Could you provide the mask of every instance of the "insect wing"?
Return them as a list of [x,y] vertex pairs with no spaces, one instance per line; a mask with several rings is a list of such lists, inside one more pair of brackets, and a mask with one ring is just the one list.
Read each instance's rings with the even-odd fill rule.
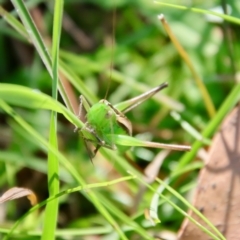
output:
[[150,98],[158,92],[163,89],[167,87],[168,85],[168,83],[164,83],[160,85],[159,86],[152,89],[138,96],[128,100],[115,105],[113,106],[117,109],[123,113],[127,113],[128,112],[134,108],[139,105],[146,100]]

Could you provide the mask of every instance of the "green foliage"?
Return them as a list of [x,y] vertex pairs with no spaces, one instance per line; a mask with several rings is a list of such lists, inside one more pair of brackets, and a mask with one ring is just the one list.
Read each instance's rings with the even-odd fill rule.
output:
[[[152,239],[166,229],[177,231],[188,208],[193,208],[179,194],[187,198],[189,192],[196,181],[198,169],[202,167],[201,163],[194,161],[200,148],[210,144],[210,140],[223,119],[239,100],[240,87],[236,80],[239,69],[239,41],[237,32],[239,20],[236,16],[239,11],[239,5],[231,1],[232,17],[221,15],[219,19],[211,22],[207,19],[206,10],[216,6],[219,2],[209,1],[203,2],[192,9],[160,3],[153,4],[148,1],[125,1],[121,0],[109,1],[65,1],[63,8],[63,27],[60,39],[61,16],[61,5],[58,9],[51,1],[41,1],[40,5],[35,1],[28,1],[25,8],[21,0],[14,0],[14,9],[6,11],[0,6],[0,14],[5,17],[0,20],[0,47],[1,69],[0,97],[1,121],[0,184],[2,188],[17,186],[30,188],[36,193],[40,201],[46,200],[49,192],[50,197],[43,205],[50,202],[50,212],[34,212],[39,206],[31,210],[31,214],[26,213],[31,206],[19,201],[7,203],[5,221],[0,230],[6,240],[9,233],[20,239],[39,239],[42,234],[41,227],[45,224],[45,234],[49,231],[60,239],[69,236],[78,239],[87,235],[113,239]],[[157,142],[188,144],[194,146],[190,153],[173,152],[167,156],[156,176],[165,180],[150,183],[142,173],[149,164],[157,159],[159,149],[149,149],[142,147],[131,149],[125,157],[112,150],[101,150],[95,157],[92,165],[82,140],[74,130],[76,126],[80,128],[84,125],[76,116],[78,109],[78,96],[83,95],[91,105],[105,97],[110,78],[111,82],[107,100],[114,104],[136,96],[164,82],[168,82],[169,87],[126,114],[133,124],[133,135],[145,140]],[[170,40],[157,17],[158,13],[164,13],[166,19],[173,32],[188,54],[191,62],[204,84],[216,109],[216,114],[210,118],[201,92],[191,72]],[[155,210],[156,218],[151,221],[162,221],[154,226],[144,216],[144,211],[149,208]],[[210,238],[224,239],[208,221]],[[113,12],[116,7],[114,34],[116,44],[112,45],[112,35]],[[42,214],[56,214],[59,201],[58,222]],[[50,118],[50,110],[58,113],[57,126],[54,117]],[[56,176],[55,183],[47,182],[47,177]],[[30,17],[28,10],[32,10],[33,22]],[[57,195],[59,180],[61,194]],[[56,92],[57,88],[61,96],[57,99]],[[113,61],[114,70],[108,70]],[[58,44],[60,40],[59,59],[58,58]],[[19,14],[21,22],[15,17]],[[55,35],[51,41],[53,29]],[[55,14],[60,14],[54,21]],[[56,187],[51,190],[51,183]],[[57,84],[58,77],[62,80]],[[59,229],[54,229],[56,223]],[[178,4],[178,0],[171,3]],[[224,18],[226,23],[220,22]]]

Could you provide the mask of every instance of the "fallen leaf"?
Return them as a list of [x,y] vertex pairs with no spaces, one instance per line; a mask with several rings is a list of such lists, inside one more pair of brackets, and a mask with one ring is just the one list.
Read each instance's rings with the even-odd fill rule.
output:
[[[206,165],[202,170],[199,177],[198,186],[195,195],[194,206],[218,228],[221,233],[225,236],[227,240],[236,240],[240,239],[240,157],[240,105],[232,111],[224,121],[220,130],[216,135],[213,141],[208,157]],[[207,240],[211,238],[208,235],[199,229],[197,226],[186,219],[182,225],[178,235],[178,239],[183,240]],[[195,214],[191,213],[191,216],[208,229],[210,228],[201,220]]]
[[31,204],[31,205],[35,205],[37,202],[37,198],[33,191],[30,190],[30,189],[15,187],[13,187],[5,192],[0,198],[0,204],[4,202],[20,198],[26,196],[30,200]]

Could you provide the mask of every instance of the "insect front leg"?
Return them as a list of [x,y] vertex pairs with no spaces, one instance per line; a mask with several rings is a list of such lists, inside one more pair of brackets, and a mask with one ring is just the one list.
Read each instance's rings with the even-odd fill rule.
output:
[[[79,106],[78,113],[77,117],[83,122],[86,122],[86,120],[85,116],[88,111],[89,111],[90,107],[90,106],[86,99],[85,99],[83,95],[80,95],[79,99],[80,103]],[[77,126],[74,130],[74,132],[78,131],[79,129]]]
[[99,147],[104,147],[112,150],[116,150],[117,148],[115,144],[111,144],[111,145],[106,142],[98,135],[94,129],[88,126],[88,123],[86,123],[86,125],[80,130],[82,138],[87,142],[91,142],[94,146],[95,148],[94,153],[94,157],[98,150],[101,148]]
[[[88,127],[88,123],[86,123],[84,127],[80,129],[79,133],[80,133],[82,139],[83,139],[85,147],[86,147],[88,155],[91,160],[92,164],[94,162],[92,161],[96,154],[98,150],[104,143],[95,132],[93,128]],[[91,145],[88,144],[90,141]],[[94,146],[94,150],[93,148]]]

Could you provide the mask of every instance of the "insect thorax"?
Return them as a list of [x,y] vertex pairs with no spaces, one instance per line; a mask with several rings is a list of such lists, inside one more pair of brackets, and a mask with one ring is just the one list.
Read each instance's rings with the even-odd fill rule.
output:
[[[131,134],[131,130],[129,131],[124,125],[122,122],[123,117],[126,121],[130,122],[127,118],[116,109],[107,101],[105,100],[101,100],[101,101],[95,104],[90,108],[88,113],[87,114],[87,118],[88,126],[94,129],[94,131],[100,136],[98,137],[104,138],[104,135],[109,134]],[[120,117],[119,112],[121,115]]]

